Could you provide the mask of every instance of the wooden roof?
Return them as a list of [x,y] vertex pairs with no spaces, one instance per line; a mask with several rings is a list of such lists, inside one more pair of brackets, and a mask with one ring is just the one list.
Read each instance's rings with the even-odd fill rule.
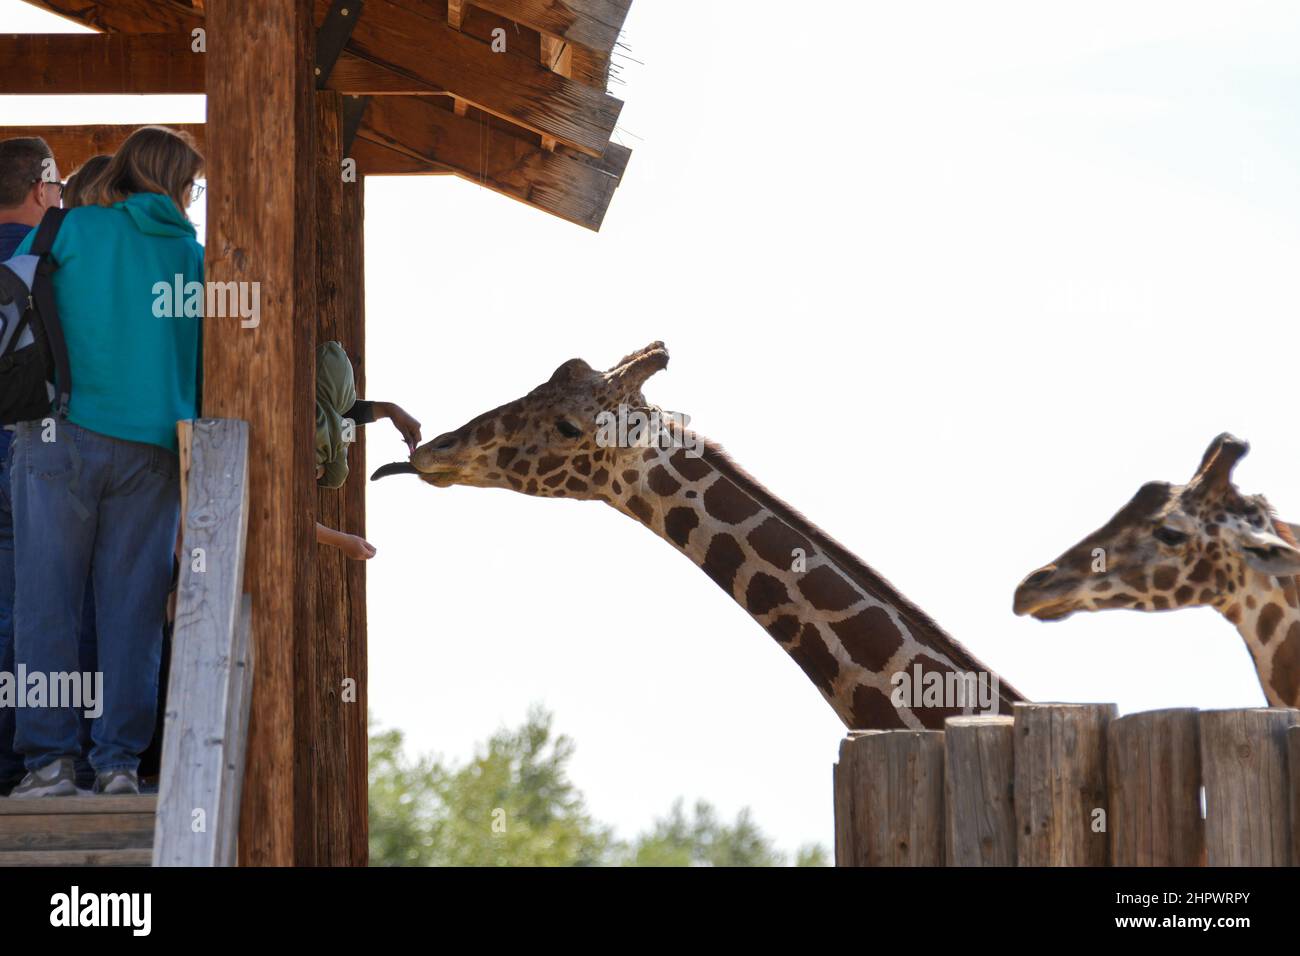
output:
[[[454,174],[590,229],[598,230],[632,152],[611,140],[623,103],[607,93],[614,48],[632,0],[355,0],[314,0],[319,87],[346,94],[356,133],[349,152],[363,175]],[[204,0],[25,0],[31,4],[110,35],[24,35],[0,37],[0,92],[21,94],[82,93],[156,94],[205,92],[205,56],[194,53],[194,31],[204,27]],[[113,149],[130,128],[105,126],[70,134],[58,128],[30,129],[49,138],[62,168],[72,170],[93,150]],[[202,127],[188,127],[202,139]]]

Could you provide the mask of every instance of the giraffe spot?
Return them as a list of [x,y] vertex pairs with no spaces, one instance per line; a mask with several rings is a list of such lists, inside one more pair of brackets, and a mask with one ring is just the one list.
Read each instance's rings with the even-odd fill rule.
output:
[[1194,595],[1194,589],[1188,585],[1184,585],[1175,592],[1174,599],[1177,604],[1181,606],[1189,603]]
[[553,489],[559,487],[564,481],[566,477],[566,472],[562,471],[557,471],[543,479],[543,484],[547,487]]
[[537,474],[541,476],[553,471],[563,465],[566,459],[564,457],[555,455],[545,455],[537,462]]
[[1209,524],[1205,529],[1207,535],[1213,537],[1217,537],[1219,533],[1219,526],[1216,524]]
[[782,645],[789,644],[796,636],[800,627],[800,622],[798,618],[790,615],[783,615],[776,619],[765,628]]
[[1234,603],[1227,608],[1223,615],[1231,622],[1236,625],[1241,623],[1242,613],[1240,605]]
[[629,510],[644,524],[649,525],[653,514],[651,507],[644,500],[633,494],[626,503]]
[[751,498],[739,490],[734,484],[724,477],[719,477],[705,492],[703,498],[704,507],[711,516],[727,524],[738,524],[760,512],[760,506]]
[[856,663],[870,670],[879,672],[903,643],[903,636],[885,609],[877,605],[865,609],[852,617],[830,624],[831,629],[837,634],[845,650]]
[[1286,639],[1276,650],[1272,662],[1271,685],[1287,706],[1295,706],[1300,702],[1300,620],[1291,624]]
[[1277,604],[1269,603],[1261,610],[1256,623],[1257,636],[1261,643],[1266,644],[1270,641],[1283,615],[1283,609]]
[[518,452],[518,448],[507,446],[503,446],[498,450],[497,457],[497,466],[502,469],[507,468]]
[[617,495],[621,495],[623,490],[621,484],[616,480],[614,480],[611,485],[613,492]]
[[476,433],[476,439],[479,444],[483,444],[491,440],[495,434],[495,425],[490,422],[481,426]]
[[1203,588],[1198,599],[1203,604],[1205,604],[1213,602],[1215,595],[1212,589],[1208,588]]
[[1167,565],[1163,565],[1154,571],[1152,577],[1152,582],[1155,589],[1166,591],[1171,590],[1177,582],[1178,578],[1178,568]]
[[501,473],[496,471],[491,471],[487,473],[487,479],[496,481],[501,479]]
[[1221,568],[1215,568],[1214,575],[1215,585],[1217,589],[1222,590],[1225,588],[1228,582],[1225,574]]
[[538,490],[538,484],[536,479],[529,479],[527,486],[524,490],[526,494],[536,494]]
[[734,577],[744,562],[744,553],[734,538],[727,534],[721,533],[714,537],[709,546],[701,567],[710,578],[728,593],[732,593]]
[[795,549],[802,549],[806,556],[811,550],[809,542],[800,534],[775,517],[770,517],[749,532],[747,540],[761,558],[773,566],[785,570],[789,570],[792,562],[792,554]]
[[1291,608],[1296,608],[1300,603],[1300,588],[1297,587],[1297,583],[1295,578],[1288,577],[1280,579],[1286,601]]
[[815,685],[828,696],[833,694],[833,681],[839,672],[839,664],[824,642],[815,625],[807,623],[803,627],[797,644],[789,649],[790,654]]
[[685,449],[679,449],[670,457],[670,462],[676,471],[685,479],[692,482],[697,481],[711,472],[711,467],[700,457],[688,454]]
[[1169,610],[1169,599],[1163,595],[1152,595],[1151,599],[1153,608],[1155,610]]
[[607,469],[602,466],[595,471],[591,477],[593,484],[598,485],[603,485],[608,481],[609,473]]
[[763,615],[790,601],[789,595],[784,585],[777,579],[759,571],[752,576],[746,590],[746,606],[750,613],[756,615]]
[[595,462],[599,462],[603,461],[605,453],[603,449],[597,449],[592,452],[592,460]]
[[[921,691],[923,695],[929,673],[938,673],[942,679],[942,685],[945,689],[951,686],[962,688],[959,692],[966,696],[962,703],[973,707],[978,704],[978,699],[972,699],[969,695],[976,690],[966,685],[964,681],[960,683],[949,680],[948,676],[955,673],[951,666],[925,655],[918,655],[913,661],[908,673],[915,674],[915,666],[920,664],[922,677]],[[913,706],[912,711],[925,727],[932,729],[943,729],[946,717],[963,715],[964,706],[958,706],[955,698],[953,706]]]
[[674,495],[682,486],[680,482],[672,476],[664,466],[660,464],[653,467],[647,475],[647,483],[650,489],[655,493],[666,497]]
[[566,483],[565,486],[568,490],[576,492],[583,492],[587,490],[587,484],[577,477],[570,477]]
[[650,447],[643,452],[642,456],[642,460],[646,462],[652,461],[659,457],[659,449],[652,447]]
[[630,485],[633,485],[637,483],[639,477],[639,473],[631,469],[623,471],[621,476],[624,482]]
[[[514,490],[519,491],[523,490],[523,482],[512,475],[507,474],[506,478],[508,482]],[[534,492],[530,490],[526,493],[530,494]]]
[[1195,583],[1203,583],[1209,580],[1213,569],[1211,563],[1206,559],[1202,557],[1197,563],[1189,575],[1188,580]]
[[699,517],[692,509],[684,507],[678,507],[670,510],[665,517],[665,530],[671,541],[684,548],[688,541],[690,534],[699,524]]
[[1104,593],[1110,591],[1113,586],[1113,582],[1109,580],[1103,580],[1094,586],[1093,589],[1094,593]]
[[501,423],[503,428],[507,434],[511,434],[522,428],[525,423],[524,419],[513,413],[507,413],[501,417]]
[[845,610],[860,599],[859,593],[836,571],[831,566],[821,565],[803,576],[799,582],[798,587],[808,601],[818,610],[829,611]]
[[1253,595],[1246,595],[1246,603],[1247,609],[1252,610],[1256,608],[1258,603],[1256,599]]
[[573,458],[572,463],[573,468],[581,475],[585,477],[590,475],[592,470],[591,458],[584,453]]
[[888,696],[875,687],[860,683],[854,690],[852,699],[853,715],[853,729],[897,729],[906,727],[903,718]]
[[1145,571],[1141,568],[1122,570],[1119,576],[1121,581],[1126,585],[1135,591],[1140,592],[1147,590],[1147,581]]
[[520,459],[514,463],[511,470],[517,474],[523,476],[528,475],[531,465],[531,463],[526,459]]
[[1097,602],[1098,609],[1108,609],[1130,607],[1139,600],[1136,596],[1124,593],[1102,599]]
[[687,499],[694,499],[698,497],[698,492],[692,489],[686,491],[684,497]]

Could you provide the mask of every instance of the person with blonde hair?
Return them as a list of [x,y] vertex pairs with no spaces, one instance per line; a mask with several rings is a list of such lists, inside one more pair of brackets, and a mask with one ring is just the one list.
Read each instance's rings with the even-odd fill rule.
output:
[[91,192],[98,178],[109,165],[112,159],[111,154],[98,154],[85,161],[75,172],[70,175],[64,184],[62,196],[64,209],[70,209],[91,204]]
[[[175,313],[170,295],[159,296],[155,288],[203,281],[203,251],[187,213],[204,162],[189,136],[161,127],[143,127],[131,135],[86,190],[92,204],[68,210],[51,247],[54,294],[67,348],[70,381],[55,384],[70,395],[65,414],[17,424],[11,461],[16,573],[14,659],[30,673],[75,673],[78,669],[78,630],[88,576],[93,583],[101,697],[89,757],[98,794],[138,793],[138,761],[154,732],[165,608],[180,513],[176,421],[199,416],[200,317]],[[65,706],[20,709],[14,747],[23,754],[27,773],[10,798],[75,795],[74,761],[79,752],[77,710]]]

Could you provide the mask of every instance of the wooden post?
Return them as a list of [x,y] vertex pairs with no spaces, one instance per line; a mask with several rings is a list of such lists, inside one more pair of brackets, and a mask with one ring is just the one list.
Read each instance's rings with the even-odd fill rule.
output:
[[1300,866],[1300,724],[1287,729],[1287,758],[1291,800],[1292,854],[1292,866]]
[[943,733],[939,731],[894,731],[855,731],[842,741],[836,774],[837,790],[837,865],[858,866],[942,866],[944,862],[944,838]]
[[203,415],[245,419],[250,425],[250,515],[246,572],[257,661],[240,832],[240,862],[255,865],[291,865],[295,860],[295,736],[305,729],[295,725],[295,646],[313,638],[313,530],[316,501],[313,458],[315,301],[314,64],[312,0],[207,0],[207,166],[209,189],[206,280],[257,284],[260,314],[255,325],[238,318],[205,318]]
[[1017,843],[1014,798],[1014,719],[1008,716],[949,717],[944,730],[945,755],[944,774],[947,832],[947,864],[951,866],[1015,866]]
[[1019,866],[1105,866],[1108,861],[1108,838],[1099,827],[1106,811],[1106,729],[1118,711],[1115,704],[1014,704],[1014,735],[1015,805],[1018,837],[1017,860]]
[[1200,866],[1205,862],[1205,841],[1200,802],[1201,766],[1197,710],[1193,709],[1169,709],[1131,714],[1112,721],[1108,727],[1107,768],[1109,787],[1108,830],[1110,834],[1111,864],[1117,866]]
[[[304,811],[297,820],[297,861],[299,865],[365,865],[368,859],[368,826],[365,676],[365,562],[347,560],[336,548],[318,548],[315,557],[315,642],[299,644],[297,718],[302,745],[297,752],[298,800]],[[339,341],[353,362],[358,397],[364,397],[363,346],[362,182],[343,180],[342,97],[335,92],[316,93],[317,151],[317,303],[316,343]],[[357,428],[349,456],[350,477],[341,490],[317,489],[317,519],[331,527],[364,536],[364,493],[366,477],[363,428]]]
[[1293,853],[1287,751],[1288,729],[1300,724],[1300,710],[1263,708],[1201,712],[1200,717],[1201,752],[1206,796],[1205,836],[1208,862],[1210,866],[1280,866],[1290,864]]

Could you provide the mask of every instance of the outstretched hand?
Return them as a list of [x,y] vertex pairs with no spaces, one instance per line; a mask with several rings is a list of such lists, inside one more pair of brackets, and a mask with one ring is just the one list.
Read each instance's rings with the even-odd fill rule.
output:
[[394,403],[384,402],[381,408],[383,415],[389,418],[398,430],[411,453],[415,451],[421,441],[421,426],[419,422],[401,407]]
[[338,546],[345,556],[354,560],[368,560],[376,555],[377,549],[366,540],[357,535],[343,534],[340,538]]

